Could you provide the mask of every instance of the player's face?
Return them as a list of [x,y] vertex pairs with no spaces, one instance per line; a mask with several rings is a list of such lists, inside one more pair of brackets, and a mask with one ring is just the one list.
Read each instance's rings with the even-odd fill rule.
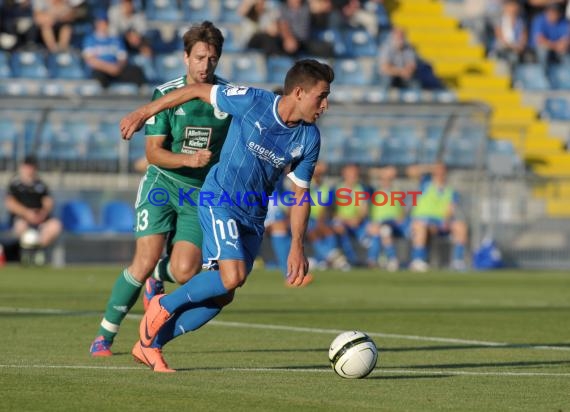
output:
[[189,84],[196,83],[212,83],[215,70],[219,61],[219,57],[214,46],[203,42],[198,42],[193,46],[189,55],[185,54],[185,63],[187,67],[187,81]]
[[328,82],[321,80],[316,83],[311,89],[306,90],[302,90],[300,94],[299,109],[301,113],[302,120],[308,123],[314,123],[328,108],[328,97],[330,93],[330,85]]

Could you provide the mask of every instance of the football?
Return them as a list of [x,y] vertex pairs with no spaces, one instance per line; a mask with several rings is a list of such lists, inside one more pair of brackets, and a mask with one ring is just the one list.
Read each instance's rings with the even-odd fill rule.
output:
[[369,375],[375,367],[377,362],[378,354],[377,348],[373,340],[365,333],[358,331],[348,331],[342,333],[335,338],[331,344],[329,350],[329,357],[333,370],[340,376],[344,378],[353,379],[363,378]]

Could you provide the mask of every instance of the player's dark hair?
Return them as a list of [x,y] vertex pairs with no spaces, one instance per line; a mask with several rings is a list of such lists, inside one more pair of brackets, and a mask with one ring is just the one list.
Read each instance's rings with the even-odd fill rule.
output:
[[296,62],[290,70],[288,71],[285,79],[283,92],[286,96],[293,91],[295,87],[299,86],[308,89],[315,85],[317,82],[322,81],[332,83],[334,79],[334,71],[330,66],[313,59],[304,59]]
[[203,42],[214,47],[219,57],[221,57],[224,40],[222,32],[210,21],[205,21],[198,25],[193,26],[183,35],[184,49],[186,54],[189,55],[195,44],[199,42]]

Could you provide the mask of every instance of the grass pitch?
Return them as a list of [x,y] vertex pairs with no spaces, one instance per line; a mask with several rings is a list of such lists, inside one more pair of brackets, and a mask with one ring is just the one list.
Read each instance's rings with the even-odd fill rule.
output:
[[[27,269],[11,265],[0,269],[0,411],[56,410],[61,411],[181,411],[353,411],[570,411],[570,274],[559,272],[498,272],[458,274],[446,272],[389,274],[370,270],[356,270],[349,273],[316,272],[316,281],[306,289],[286,289],[278,272],[256,270],[228,308],[210,324],[196,332],[177,339],[165,348],[165,357],[178,374],[157,374],[131,361],[130,350],[135,341],[142,308],[140,301],[125,321],[113,348],[116,355],[106,359],[91,359],[87,349],[96,332],[106,300],[120,267],[72,267],[64,269]],[[380,353],[377,369],[365,380],[343,380],[332,372],[327,359],[328,345],[339,331],[356,329],[371,333]]]

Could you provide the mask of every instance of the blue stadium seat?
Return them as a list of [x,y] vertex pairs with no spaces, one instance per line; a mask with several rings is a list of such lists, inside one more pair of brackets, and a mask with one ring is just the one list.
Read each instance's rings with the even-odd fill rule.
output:
[[249,53],[240,56],[233,59],[232,64],[232,70],[231,81],[237,84],[263,83],[266,79],[264,63],[265,59],[260,55]]
[[119,145],[121,141],[119,134],[119,129],[116,122],[103,122],[99,124],[99,128],[90,136],[87,146],[87,159],[89,160],[102,161],[100,160],[109,161],[117,161],[119,157]]
[[145,156],[145,147],[146,141],[144,131],[144,127],[134,135],[129,141],[129,159],[131,162],[139,159]]
[[365,29],[356,29],[354,30],[347,30],[344,35],[344,41],[347,53],[354,57],[367,56],[376,56],[378,52],[378,46],[375,41]]
[[42,79],[46,79],[48,76],[48,71],[45,62],[44,53],[31,51],[20,51],[12,53],[12,67],[13,75],[21,78]]
[[375,166],[380,164],[383,146],[383,142],[381,138],[371,139],[360,139],[354,136],[346,140],[344,159],[345,162],[354,163],[367,166]]
[[158,79],[161,83],[169,81],[179,77],[185,74],[186,70],[182,59],[182,55],[179,51],[178,53],[174,53],[158,55],[155,58],[156,71],[158,75]]
[[322,140],[320,153],[321,159],[330,164],[341,164],[346,162],[346,145],[344,140],[335,140],[330,139],[326,140]]
[[392,138],[400,138],[405,139],[409,137],[412,138],[418,139],[418,131],[415,125],[390,125],[389,128],[389,136]]
[[107,90],[111,94],[129,96],[137,95],[139,91],[139,87],[133,83],[129,83],[118,82],[114,83],[111,83]]
[[224,37],[224,42],[223,49],[224,53],[233,53],[241,51],[243,48],[237,39],[238,38],[239,28],[235,30],[233,28],[220,26],[219,28],[222,33]]
[[556,64],[549,68],[549,78],[553,88],[561,90],[570,90],[570,64]]
[[356,125],[353,130],[353,136],[362,141],[380,142],[383,138],[382,131],[378,126],[372,125]]
[[213,9],[210,1],[206,0],[182,0],[182,7],[184,15],[185,22],[193,23],[197,23],[201,22],[205,20],[212,21],[216,21],[216,16]]
[[240,0],[221,0],[221,7],[219,19],[221,22],[234,23],[241,23],[243,18],[239,15],[238,10],[240,4]]
[[450,138],[446,143],[444,151],[444,161],[448,166],[455,167],[471,168],[476,166],[479,154],[479,150],[481,147],[481,143],[478,139],[460,138]]
[[550,90],[550,85],[548,80],[541,65],[537,64],[521,64],[515,68],[514,76],[513,77],[515,86],[521,88],[531,90]]
[[275,83],[281,85],[283,84],[287,71],[292,67],[293,63],[293,59],[289,57],[283,56],[269,56],[267,59],[267,69],[268,77],[267,81],[271,83]]
[[151,83],[158,82],[159,78],[157,71],[156,71],[153,58],[151,57],[140,54],[136,54],[130,58],[131,63],[138,66],[142,69],[144,74],[147,81]]
[[547,98],[545,103],[545,107],[543,112],[543,116],[555,120],[570,120],[570,104],[568,100],[564,98]]
[[156,28],[148,29],[146,36],[150,43],[152,49],[156,55],[172,53],[176,52],[181,53],[182,49],[180,46],[181,38],[177,35],[173,35],[172,37],[166,38],[165,37],[160,29]]
[[418,162],[421,163],[434,163],[438,161],[438,157],[440,146],[441,139],[429,139],[427,138],[422,140],[421,150],[419,155]]
[[12,77],[12,73],[9,62],[10,60],[9,53],[4,51],[0,51],[0,79]]
[[118,201],[111,201],[103,205],[102,212],[102,219],[101,219],[104,230],[108,231],[124,233],[133,232],[135,223],[135,214],[133,206],[129,203]]
[[73,122],[66,122],[65,125],[54,125],[49,122],[45,123],[41,133],[41,137],[40,146],[38,150],[38,157],[43,160],[70,161],[78,161],[85,158],[86,150],[86,145],[89,138],[89,128],[83,121],[75,121]]
[[63,84],[57,82],[50,81],[43,83],[40,87],[40,94],[46,96],[61,96],[65,94],[65,88]]
[[51,78],[62,79],[82,79],[87,78],[81,57],[76,53],[67,52],[48,54],[47,65]]
[[182,16],[182,13],[178,6],[177,0],[147,0],[146,3],[146,8],[145,13],[148,19],[154,21],[161,21],[176,22],[180,20]]
[[412,135],[403,135],[401,136],[392,136],[386,139],[385,139],[382,151],[381,160],[382,164],[387,165],[410,165],[417,162],[418,155],[419,139]]
[[64,204],[61,209],[61,219],[64,229],[65,230],[76,234],[101,232],[102,228],[96,224],[95,218],[91,206],[86,202],[82,200],[72,200]]
[[340,31],[333,29],[326,29],[328,30],[316,31],[312,37],[322,41],[325,41],[333,45],[334,49],[334,53],[336,57],[341,57],[346,56],[347,52],[345,43],[342,35]]
[[335,79],[339,84],[352,85],[358,85],[363,86],[371,84],[371,79],[367,76],[358,60],[356,59],[337,59],[334,65],[335,75]]
[[97,96],[103,94],[103,89],[99,82],[94,80],[92,81],[87,81],[80,84],[75,88],[75,92],[81,96]]

